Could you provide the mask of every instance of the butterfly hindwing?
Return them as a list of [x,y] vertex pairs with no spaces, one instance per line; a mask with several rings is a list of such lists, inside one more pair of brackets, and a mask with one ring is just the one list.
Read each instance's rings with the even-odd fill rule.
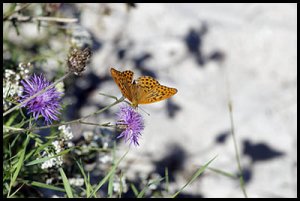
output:
[[159,82],[152,77],[148,76],[142,76],[137,79],[139,80],[136,80],[136,84],[141,87],[145,89],[146,90],[151,90],[154,86],[159,85],[160,85]]
[[137,96],[138,101],[136,101],[140,104],[147,104],[163,100],[169,98],[175,94],[177,93],[177,89],[164,86],[159,84],[160,83],[153,78],[148,76],[144,76],[140,78],[139,78],[137,83],[138,97]]

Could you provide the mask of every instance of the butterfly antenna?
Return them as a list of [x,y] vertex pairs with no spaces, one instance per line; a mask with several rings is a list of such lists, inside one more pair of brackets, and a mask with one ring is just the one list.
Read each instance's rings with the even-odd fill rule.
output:
[[145,111],[142,107],[138,107],[149,116],[151,115]]

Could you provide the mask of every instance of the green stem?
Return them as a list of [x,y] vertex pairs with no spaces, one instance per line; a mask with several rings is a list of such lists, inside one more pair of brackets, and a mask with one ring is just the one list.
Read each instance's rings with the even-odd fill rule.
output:
[[110,125],[107,124],[109,123],[100,124],[96,124],[85,122],[82,121],[82,120],[94,115],[101,113],[115,105],[121,102],[126,98],[122,97],[121,98],[116,100],[116,101],[109,105],[95,112],[84,117],[67,122],[65,122],[57,124],[47,125],[49,126],[36,127],[28,129],[16,128],[4,126],[4,128],[16,131],[32,131],[37,130],[44,129],[52,127],[58,127],[58,126],[70,124],[75,123],[80,123],[93,125],[109,127],[113,127]]
[[3,21],[7,20],[10,16],[17,12],[19,12],[24,9],[31,5],[30,3],[27,3],[23,5],[19,8],[8,13],[7,12],[3,18]]
[[247,198],[248,198],[245,187],[245,185],[243,177],[242,168],[241,166],[239,153],[236,139],[235,134],[235,130],[233,117],[232,104],[229,87],[229,84],[228,77],[226,76],[227,92],[228,106],[230,118],[231,130],[231,132],[234,144],[235,154],[236,159],[237,163],[238,169],[240,173],[239,179],[241,188],[246,199]]
[[232,135],[235,149],[235,153],[238,167],[240,174],[239,178],[241,187],[245,197],[247,198],[248,197],[246,192],[245,185],[242,173],[242,169],[240,161],[239,153],[237,144],[235,136],[234,122],[233,120],[232,109],[232,105],[230,101],[228,104],[228,105],[230,113],[231,130]]
[[114,125],[110,125],[109,121],[108,123],[105,123],[101,124],[88,122],[80,121],[79,122],[79,123],[88,125],[97,126],[113,127],[116,127]]
[[34,17],[30,16],[24,16],[18,15],[20,16],[14,16],[6,20],[10,20],[16,23],[19,22],[31,22],[38,21],[36,22],[45,21],[51,22],[66,23],[74,23],[78,22],[78,19],[76,18],[64,18],[56,17],[38,16]]

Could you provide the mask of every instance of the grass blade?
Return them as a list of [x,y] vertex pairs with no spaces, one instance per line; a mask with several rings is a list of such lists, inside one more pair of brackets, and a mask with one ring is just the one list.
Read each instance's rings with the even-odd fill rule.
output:
[[169,190],[169,178],[168,171],[168,167],[165,167],[165,173],[166,183],[165,181],[166,185],[166,191],[168,194]]
[[32,161],[26,164],[26,166],[36,165],[37,164],[42,163],[52,158],[54,158],[58,156],[63,155],[69,152],[71,149],[67,149],[65,150],[60,152],[60,153],[50,157],[46,157]]
[[138,193],[139,195],[137,188],[133,185],[135,184],[131,184],[131,186],[132,190],[136,197],[138,196]]
[[108,194],[109,198],[112,198],[113,190],[113,184],[115,172],[115,168],[112,172],[112,173],[109,179],[108,188]]
[[130,149],[128,149],[128,151],[119,159],[115,165],[113,165],[113,166],[107,175],[101,180],[92,193],[90,197],[93,196],[95,196],[95,193],[101,188],[103,184],[107,182],[107,181],[113,173],[119,164],[124,158],[126,156]]
[[51,185],[50,185],[43,183],[34,181],[29,183],[33,186],[34,186],[42,188],[44,188],[48,189],[62,192],[66,192],[65,189],[61,188]]
[[216,173],[220,174],[224,176],[229,177],[233,179],[237,179],[237,176],[231,173],[229,173],[219,169],[208,167],[208,169]]
[[178,191],[173,195],[170,197],[174,198],[188,185],[194,181],[207,167],[217,156],[216,156],[212,159],[198,170],[196,172],[184,186]]
[[89,177],[87,179],[87,177],[82,166],[82,164],[77,161],[76,162],[84,178],[84,180],[86,188],[86,191],[87,199],[90,195],[91,191],[91,187]]
[[[109,198],[112,198],[113,190],[113,185],[115,174],[115,168],[112,172],[112,173],[109,179],[108,188],[108,194]],[[114,143],[113,156],[113,163],[112,163],[114,166],[116,158],[115,155],[115,145]]]
[[16,191],[9,196],[9,198],[11,198],[24,186],[24,182]]
[[240,173],[239,179],[240,181],[240,186],[245,197],[246,198],[248,197],[245,186],[245,182],[244,181],[242,168],[240,160],[239,152],[237,143],[235,135],[235,128],[233,116],[233,108],[230,91],[230,86],[228,76],[225,72],[225,79],[227,90],[227,102],[228,106],[229,114],[231,129],[231,134],[234,144],[235,153],[237,164],[238,169]]
[[20,171],[22,167],[25,155],[26,149],[28,143],[30,138],[29,137],[28,135],[23,145],[23,149],[20,154],[20,157],[17,163],[15,172],[14,173],[10,183],[10,188],[8,194],[8,198],[11,190],[11,189],[15,182]]
[[68,198],[73,198],[73,195],[71,187],[67,178],[62,168],[59,168],[60,173],[63,181],[64,187],[66,191]]
[[163,179],[164,181],[164,178],[160,178],[160,179],[155,180],[152,182],[148,183],[148,185],[146,185],[142,191],[138,194],[137,198],[142,198],[144,195],[146,191],[150,186],[150,185],[155,184],[155,185],[162,181]]

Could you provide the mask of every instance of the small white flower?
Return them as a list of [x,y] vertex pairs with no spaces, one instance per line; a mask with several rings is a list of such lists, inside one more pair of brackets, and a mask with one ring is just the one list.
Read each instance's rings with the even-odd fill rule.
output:
[[128,186],[127,186],[125,177],[124,175],[121,179],[121,182],[119,177],[115,177],[113,184],[113,191],[116,192],[120,192],[121,184],[122,186],[122,192],[125,193],[128,191]]
[[70,185],[75,186],[83,186],[84,182],[84,179],[82,178],[70,178],[68,179],[70,184]]
[[59,125],[58,129],[64,131],[66,128],[66,126],[64,125],[60,126]]
[[120,190],[120,183],[118,182],[114,182],[113,185],[113,191],[115,192],[119,192]]
[[60,142],[58,141],[54,141],[53,143],[52,141],[52,145],[55,147],[55,151],[57,154],[61,152],[62,150],[61,145],[60,147]]
[[15,79],[16,81],[20,80],[20,75],[18,74],[17,73]]
[[18,90],[17,91],[17,95],[20,96],[22,95],[23,90],[23,86],[19,86]]
[[84,144],[81,146],[82,154],[88,153],[89,151],[88,146],[85,144]]
[[9,79],[11,75],[15,74],[15,72],[9,69],[6,69],[5,72],[5,78]]
[[155,173],[154,172],[151,176],[151,178],[148,183],[153,183],[149,185],[149,189],[153,190],[157,189],[158,185],[156,182],[156,184],[152,182],[159,180],[160,178],[161,180],[161,176],[159,174]]
[[[46,169],[50,168],[54,166],[59,167],[63,164],[63,160],[62,156],[58,156],[58,157],[48,159],[48,160],[43,163],[42,163],[41,167],[42,169]],[[51,157],[55,155],[52,153],[47,156],[45,157]]]
[[[45,169],[53,167],[55,164],[55,159],[53,158],[51,158],[49,159],[42,164],[41,167],[43,169]],[[48,157],[54,156],[53,155],[53,154],[49,154]]]
[[68,126],[62,125],[63,126],[59,126],[58,129],[62,131],[63,135],[63,137],[67,140],[71,140],[73,137],[72,130],[71,132],[71,128],[68,124]]
[[59,156],[54,159],[56,159],[55,163],[56,161],[56,166],[59,167],[63,164],[63,157],[61,156]]
[[74,145],[74,143],[72,142],[68,142],[67,146],[69,147],[73,147]]
[[104,142],[103,145],[103,149],[107,149],[109,144],[108,142]]
[[103,156],[100,156],[99,160],[100,162],[105,164],[112,161],[112,157],[109,155],[107,154]]
[[73,134],[70,132],[68,133],[66,133],[65,136],[64,136],[66,140],[71,140],[73,138]]
[[51,184],[52,183],[54,178],[49,178],[46,180],[46,184]]
[[154,190],[157,188],[157,184],[153,184],[153,183],[149,185],[149,189]]
[[87,141],[91,141],[93,136],[93,132],[89,131],[84,131],[83,134],[85,140]]

